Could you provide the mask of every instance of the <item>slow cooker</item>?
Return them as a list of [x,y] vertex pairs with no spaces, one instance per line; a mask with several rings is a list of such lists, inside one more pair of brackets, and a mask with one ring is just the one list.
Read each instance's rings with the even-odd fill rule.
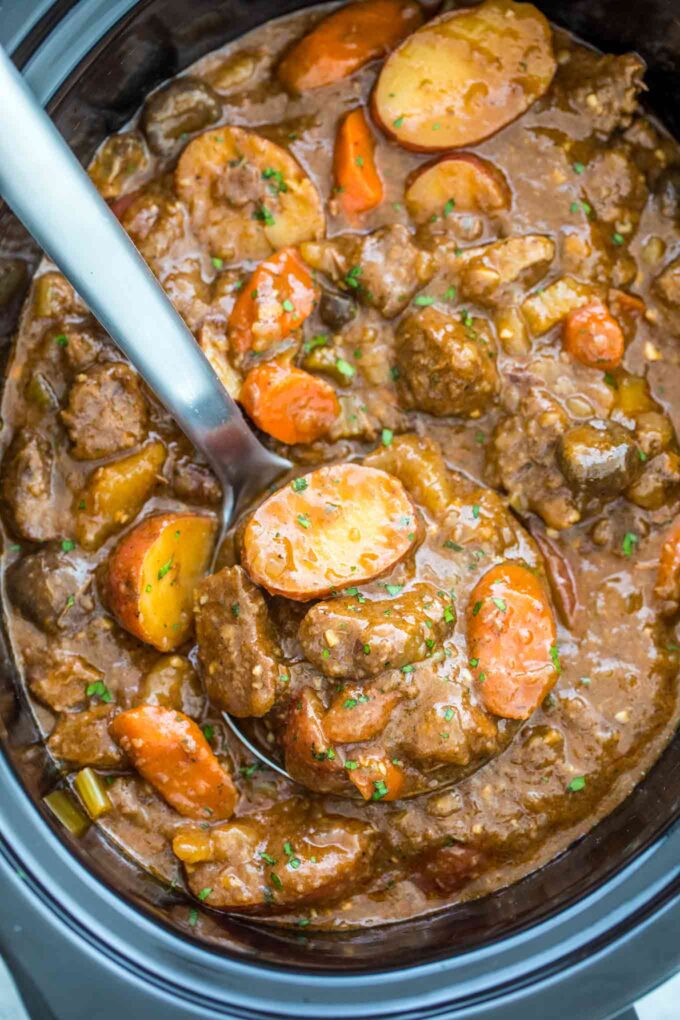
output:
[[[39,800],[51,773],[27,707],[18,695],[5,638],[0,647],[0,950],[11,966],[33,1017],[106,1019],[128,1014],[137,1020],[215,1016],[247,1018],[484,1018],[611,1018],[680,967],[680,736],[622,806],[548,866],[500,892],[431,917],[389,927],[332,935],[308,935],[227,919],[213,945],[181,935],[173,920],[187,904],[129,865],[93,831],[77,843],[55,827]],[[6,0],[0,3],[0,37],[81,160],[87,162],[102,139],[125,122],[150,90],[205,53],[265,21],[304,5],[303,0]],[[680,0],[569,0],[537,0],[550,18],[607,51],[638,50],[649,64],[650,106],[676,135],[680,133]],[[22,258],[29,278],[40,253],[7,208],[0,205],[0,257]],[[20,304],[19,296],[0,307],[5,356]]]

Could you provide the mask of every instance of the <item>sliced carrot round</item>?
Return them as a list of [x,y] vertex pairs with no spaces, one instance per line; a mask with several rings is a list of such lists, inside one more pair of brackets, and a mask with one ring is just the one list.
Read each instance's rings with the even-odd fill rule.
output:
[[285,248],[260,263],[244,286],[240,290],[228,322],[229,339],[232,350],[240,354],[251,350],[259,352],[286,338],[289,334],[300,327],[313,309],[315,297],[315,289],[310,273],[295,249]]
[[611,371],[618,367],[624,354],[624,336],[620,326],[603,303],[596,300],[571,311],[565,319],[563,329],[563,344],[566,351],[583,364],[604,371]]
[[383,186],[376,166],[374,154],[375,142],[363,110],[358,108],[346,115],[341,122],[337,134],[334,152],[334,175],[340,203],[347,216],[353,217],[369,211],[379,205],[383,198]]
[[369,62],[385,56],[422,22],[422,11],[419,4],[410,0],[364,0],[360,3],[351,3],[330,14],[289,50],[279,65],[278,74],[283,85],[292,92],[300,92],[330,84],[349,76]]
[[556,625],[546,591],[536,574],[523,564],[515,561],[506,561],[489,570],[473,589],[468,606],[467,621],[468,654],[475,673],[478,693],[487,709],[495,715],[513,719],[525,719],[530,716],[555,683],[560,669],[556,639]]
[[509,186],[502,172],[489,161],[470,153],[458,153],[441,157],[419,168],[409,177],[405,194],[405,201],[410,217],[417,223],[429,222],[433,216],[447,216],[451,213],[489,214],[510,208],[511,194]]
[[109,728],[111,735],[127,754],[136,769],[180,815],[191,818],[214,821],[228,819],[233,812],[238,795],[231,777],[223,769],[198,725],[179,711],[156,705],[143,705],[118,714],[111,722]]
[[416,544],[420,526],[414,506],[400,482],[386,472],[356,464],[348,463],[322,467],[278,490],[256,509],[245,528],[243,542],[243,565],[253,580],[271,593],[302,602],[325,596],[343,587],[360,585],[392,569]]
[[404,147],[422,151],[435,151],[472,145],[491,135],[525,112],[548,88],[556,69],[550,25],[544,15],[533,5],[512,0],[487,0],[479,5],[460,9],[429,22],[406,39],[384,64],[372,97],[373,115],[386,132]]
[[289,444],[310,443],[326,435],[340,412],[340,405],[334,389],[325,380],[287,364],[272,361],[256,366],[246,376],[240,395],[241,403],[254,423],[263,431],[282,442]]

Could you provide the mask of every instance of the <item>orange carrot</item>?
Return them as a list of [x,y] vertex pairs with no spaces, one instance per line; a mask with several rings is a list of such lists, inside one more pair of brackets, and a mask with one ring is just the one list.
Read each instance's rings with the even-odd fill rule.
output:
[[655,595],[659,598],[674,603],[680,599],[680,517],[671,526],[667,534],[661,550],[655,588]]
[[383,196],[383,186],[376,166],[374,154],[375,142],[365,115],[361,108],[357,108],[345,116],[341,122],[337,134],[334,153],[334,176],[342,207],[347,216],[351,217],[371,210],[381,203]]
[[245,378],[240,397],[243,406],[253,421],[262,431],[287,444],[310,443],[326,435],[340,412],[340,405],[334,390],[327,382],[300,369],[272,360],[254,367]]
[[470,597],[467,620],[468,655],[476,675],[478,693],[487,709],[498,716],[516,719],[528,718],[553,686],[560,670],[554,617],[544,588],[537,576],[527,566],[515,561],[506,561],[490,569],[476,585]]
[[565,319],[563,330],[563,347],[575,358],[587,366],[605,371],[612,371],[620,364],[624,351],[624,337],[620,326],[603,303],[595,300],[570,312]]
[[422,23],[422,10],[415,0],[365,0],[360,3],[352,3],[329,15],[289,50],[279,65],[278,74],[283,85],[291,91],[298,92],[330,84],[349,76],[369,62],[385,56]]
[[312,311],[315,298],[315,290],[310,273],[294,248],[285,248],[260,263],[247,282],[242,287],[228,321],[229,340],[233,351],[242,354],[250,350],[261,351],[286,338],[290,333],[299,328]]
[[137,770],[179,814],[190,818],[215,821],[227,819],[232,815],[238,795],[231,777],[223,770],[201,730],[195,722],[180,712],[155,705],[143,705],[118,714],[112,721],[109,728],[111,734],[128,756]]

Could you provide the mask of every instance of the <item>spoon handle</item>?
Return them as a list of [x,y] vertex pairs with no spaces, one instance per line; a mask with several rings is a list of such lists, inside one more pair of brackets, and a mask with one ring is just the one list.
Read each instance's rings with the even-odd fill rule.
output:
[[222,385],[200,348],[118,221],[46,113],[41,108],[7,55],[0,50],[0,193],[33,236],[63,272],[103,326],[196,447],[204,453],[224,485],[230,487],[235,501],[248,478],[257,477],[260,488],[288,465],[265,450],[245,422],[239,409]]

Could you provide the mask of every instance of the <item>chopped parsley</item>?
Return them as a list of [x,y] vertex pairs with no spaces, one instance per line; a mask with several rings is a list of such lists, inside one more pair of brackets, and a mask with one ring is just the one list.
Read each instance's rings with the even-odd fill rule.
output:
[[384,780],[374,781],[374,791],[372,795],[372,800],[379,800],[383,798],[387,795],[389,791],[387,786]]
[[474,657],[469,659],[469,663],[472,668],[476,668],[479,664],[479,658]]
[[358,289],[360,285],[358,277],[362,274],[362,267],[358,265],[351,268],[345,276],[344,281],[347,286],[353,289]]
[[403,115],[398,116],[393,122],[393,126],[396,128],[400,128],[403,124],[405,119]]
[[365,655],[370,655],[371,651],[370,645],[368,644],[364,644],[363,647],[363,651]]
[[278,194],[288,192],[288,187],[281,172],[271,167],[266,167],[262,173],[262,178],[268,181],[270,190],[274,194]]
[[463,552],[463,546],[450,539],[444,542],[444,547],[452,550],[456,552]]
[[454,199],[448,199],[444,205],[443,209],[443,213],[444,217],[448,217],[453,210],[456,204]]
[[76,544],[74,540],[66,539],[61,542],[61,547],[64,552],[69,552],[76,548]]
[[427,295],[418,295],[414,300],[414,305],[422,307],[427,307],[433,305],[435,302],[435,297]]
[[265,852],[261,852],[259,856],[265,863],[271,866],[275,866],[277,863],[277,859]]
[[64,347],[68,346],[68,339],[66,335],[62,333],[55,337],[55,343],[60,346]]
[[285,299],[282,303],[282,307],[286,312],[290,313],[294,312],[294,305],[290,299]]
[[478,519],[480,514],[480,507],[478,504],[474,504],[472,508],[472,512],[473,516],[474,519]]
[[188,922],[191,927],[195,927],[198,921],[198,912],[194,907],[189,911]]
[[559,675],[562,671],[561,663],[559,656],[559,650],[557,645],[551,645],[549,652],[555,670]]
[[96,681],[86,686],[86,694],[88,697],[97,696],[104,703],[109,703],[113,700],[113,696],[103,681]]
[[503,612],[503,613],[507,611],[507,606],[506,601],[499,597],[492,597],[491,601],[492,601],[499,611]]
[[362,168],[364,165],[364,160],[362,156],[358,154],[355,158],[355,163],[357,167]]
[[472,612],[473,616],[477,616],[482,608],[483,600],[478,600],[474,605]]
[[584,172],[585,168],[584,164],[580,162],[576,162],[571,165],[573,170],[576,174],[580,175]]
[[259,771],[262,767],[261,762],[254,762],[249,765],[239,767],[239,774],[246,778],[251,778],[255,772]]
[[198,900],[205,901],[209,897],[212,892],[212,887],[207,887],[203,889],[198,893]]
[[582,791],[586,785],[586,780],[584,776],[578,776],[573,778],[567,787],[568,791],[573,793]]
[[618,232],[614,232],[611,236],[612,243],[617,246],[622,246],[625,242],[625,238]]
[[455,286],[451,286],[446,290],[444,294],[444,298],[448,301],[455,301],[457,294],[457,290]]
[[275,219],[271,212],[262,203],[257,206],[252,215],[253,219],[262,222],[267,226],[271,226],[275,224]]
[[308,514],[302,513],[297,515],[297,521],[300,526],[307,529],[311,526],[311,521]]
[[412,664],[406,664],[401,667],[401,672],[405,674],[409,674],[415,671],[415,666]]
[[635,547],[639,541],[639,538],[637,534],[632,532],[627,532],[623,538],[622,547],[623,554],[629,559],[632,555]]
[[349,760],[349,759],[344,762],[344,766],[347,770],[352,771],[358,768],[359,766],[358,762],[354,760]]
[[214,268],[218,270],[222,269],[224,264],[223,259],[219,257],[212,257],[211,262]]
[[329,337],[326,335],[316,335],[304,343],[304,353],[309,353],[316,348],[328,345],[329,341]]
[[302,492],[308,487],[308,483],[306,479],[302,477],[298,477],[293,480],[291,484],[293,491],[298,492]]
[[444,619],[446,623],[451,623],[455,622],[455,614],[453,608],[450,606],[446,606],[444,613]]
[[381,442],[384,447],[388,447],[392,444],[394,433],[393,435],[393,431],[387,428],[383,428],[381,435]]
[[168,573],[171,569],[173,564],[174,554],[170,558],[166,563],[162,565],[158,571],[157,576],[158,580],[162,580]]
[[385,589],[388,595],[395,596],[399,594],[402,590],[404,586],[401,584],[391,584],[387,583],[389,584],[385,584]]
[[67,598],[65,605],[65,608],[68,609],[72,608],[75,604],[75,596],[70,594]]
[[207,741],[211,742],[214,736],[214,726],[207,724],[202,727],[202,731]]
[[282,881],[276,873],[272,872],[270,875],[270,879],[273,886],[274,886],[278,889],[282,889],[283,885]]
[[451,708],[447,708],[445,712],[444,713],[444,718],[446,721],[450,721],[453,719],[454,715],[454,710]]
[[231,604],[230,609],[232,617],[236,619],[240,616],[240,607],[238,601]]
[[337,369],[344,378],[350,379],[356,374],[356,368],[343,358],[337,358],[335,364]]

